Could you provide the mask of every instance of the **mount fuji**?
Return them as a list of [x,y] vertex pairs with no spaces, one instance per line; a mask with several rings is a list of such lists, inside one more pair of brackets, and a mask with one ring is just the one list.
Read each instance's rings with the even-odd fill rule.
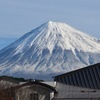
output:
[[91,65],[100,62],[100,44],[97,39],[90,36],[84,33],[79,31],[64,23],[56,22],[49,21],[49,22],[43,24],[37,28],[27,33],[23,36],[17,40],[0,51],[0,75],[6,75],[11,76],[28,78],[39,79],[46,79],[48,80],[53,77],[52,76],[63,73],[78,69],[84,67],[88,65]]

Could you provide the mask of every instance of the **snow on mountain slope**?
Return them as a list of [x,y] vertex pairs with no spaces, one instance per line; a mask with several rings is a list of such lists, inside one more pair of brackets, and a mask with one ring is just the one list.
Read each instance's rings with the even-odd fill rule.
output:
[[100,39],[98,39],[98,43],[100,43]]
[[100,45],[97,40],[90,36],[75,29],[68,25],[64,23],[54,22],[50,21],[48,22],[43,24],[39,27],[29,32],[7,47],[0,51],[0,75],[11,75],[19,77],[30,78],[35,78],[46,79],[50,78],[54,75],[78,69],[88,65],[100,62]]

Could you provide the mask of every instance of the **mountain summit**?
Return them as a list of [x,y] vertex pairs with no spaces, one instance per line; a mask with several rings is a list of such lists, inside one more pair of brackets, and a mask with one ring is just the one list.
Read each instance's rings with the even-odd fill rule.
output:
[[43,24],[37,28],[27,33],[16,41],[0,51],[0,75],[11,75],[19,77],[29,78],[48,79],[57,74],[66,72],[78,69],[88,65],[100,62],[100,43],[94,38],[86,34],[79,31],[64,23],[56,22],[49,21],[49,22]]

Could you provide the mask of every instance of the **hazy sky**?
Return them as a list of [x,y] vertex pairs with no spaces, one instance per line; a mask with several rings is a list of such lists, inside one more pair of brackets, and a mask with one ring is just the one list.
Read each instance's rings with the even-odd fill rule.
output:
[[47,22],[49,20],[53,21],[64,22],[79,30],[98,38],[100,38],[100,0],[0,0],[0,37],[17,37],[17,38],[30,31],[43,23]]

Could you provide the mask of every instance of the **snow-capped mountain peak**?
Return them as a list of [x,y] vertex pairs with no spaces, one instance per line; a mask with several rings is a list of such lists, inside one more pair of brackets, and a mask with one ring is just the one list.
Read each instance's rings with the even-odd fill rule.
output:
[[48,21],[37,28],[27,33],[16,41],[2,50],[0,52],[0,66],[1,74],[5,74],[10,75],[28,77],[32,76],[33,77],[45,76],[44,73],[49,75],[53,73],[54,74],[61,73],[77,69],[90,64],[96,63],[100,61],[98,58],[100,57],[100,45],[97,40],[90,36],[84,33],[79,31],[68,25],[64,23]]
[[96,52],[100,51],[100,45],[98,45],[97,41],[93,38],[86,34],[79,31],[64,23],[56,22],[48,21],[48,22],[42,25],[36,30],[34,32],[34,30],[30,32],[31,34],[27,33],[30,35],[26,37],[21,44],[17,44],[19,45],[16,51],[18,52],[19,50],[19,52],[23,51],[23,48],[28,45],[29,46],[31,47],[32,45],[37,44],[41,49],[48,48],[50,51],[51,54],[53,49],[55,46],[60,46],[63,50],[66,49],[74,51],[76,49],[80,51],[81,50],[85,51],[86,52]]

